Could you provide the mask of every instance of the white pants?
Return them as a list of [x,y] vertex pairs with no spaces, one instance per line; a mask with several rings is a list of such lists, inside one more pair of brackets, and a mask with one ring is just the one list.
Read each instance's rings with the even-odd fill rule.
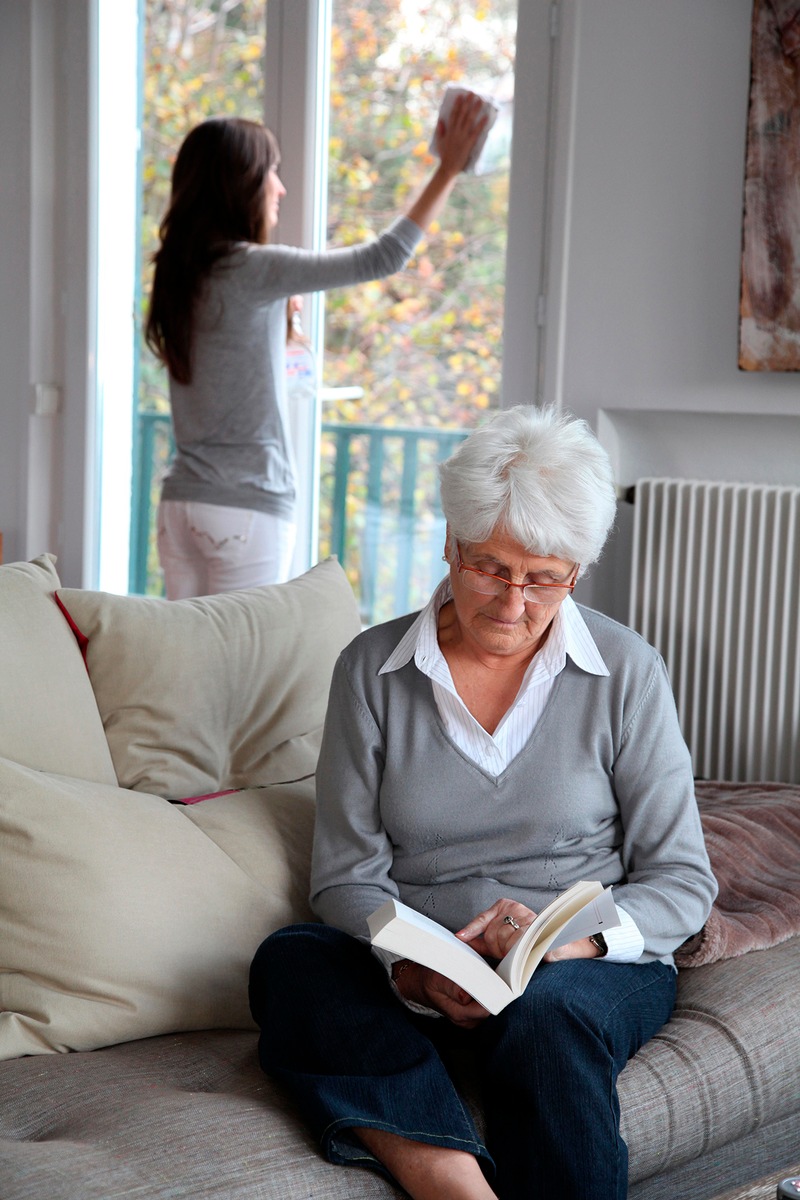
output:
[[247,509],[203,503],[173,500],[160,502],[157,517],[157,541],[159,557],[164,574],[167,598],[172,600],[231,591],[255,586],[285,582],[289,576],[295,541],[295,524],[283,518]]

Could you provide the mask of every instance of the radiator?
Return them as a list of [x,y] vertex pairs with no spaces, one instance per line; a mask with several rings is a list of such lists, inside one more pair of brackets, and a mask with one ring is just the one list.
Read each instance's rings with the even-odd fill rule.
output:
[[635,484],[634,522],[630,624],[662,653],[669,671],[683,732],[692,754],[696,776],[736,781],[771,780],[800,783],[800,488],[671,479],[642,479]]

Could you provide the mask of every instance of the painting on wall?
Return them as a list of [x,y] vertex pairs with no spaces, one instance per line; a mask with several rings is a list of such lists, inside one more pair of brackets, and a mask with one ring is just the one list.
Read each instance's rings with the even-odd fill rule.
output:
[[754,371],[779,371],[800,370],[800,0],[754,0],[752,28],[751,71],[745,180],[740,307],[739,369]]

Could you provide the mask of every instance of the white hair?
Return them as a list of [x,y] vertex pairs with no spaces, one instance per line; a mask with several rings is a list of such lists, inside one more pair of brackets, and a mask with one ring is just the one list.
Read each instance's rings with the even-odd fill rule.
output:
[[451,537],[466,546],[486,541],[500,530],[518,542],[532,555],[556,557],[586,566],[598,560],[616,515],[616,496],[610,459],[585,421],[553,409],[522,405],[496,413],[487,423],[474,430],[439,468],[442,507]]

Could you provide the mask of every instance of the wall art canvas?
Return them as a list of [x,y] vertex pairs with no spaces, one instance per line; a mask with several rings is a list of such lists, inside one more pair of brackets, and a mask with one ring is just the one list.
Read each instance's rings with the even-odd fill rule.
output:
[[739,368],[752,371],[779,371],[800,370],[800,0],[754,0],[752,28],[751,71],[745,181],[740,307]]

